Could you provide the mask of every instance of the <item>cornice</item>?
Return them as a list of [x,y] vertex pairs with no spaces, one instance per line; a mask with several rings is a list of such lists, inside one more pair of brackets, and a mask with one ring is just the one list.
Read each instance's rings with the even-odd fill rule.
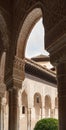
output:
[[47,81],[51,83],[56,84],[57,83],[56,79],[56,75],[51,72],[51,71],[45,69],[47,68],[43,68],[38,65],[31,60],[26,60],[25,63],[25,72],[39,78]]

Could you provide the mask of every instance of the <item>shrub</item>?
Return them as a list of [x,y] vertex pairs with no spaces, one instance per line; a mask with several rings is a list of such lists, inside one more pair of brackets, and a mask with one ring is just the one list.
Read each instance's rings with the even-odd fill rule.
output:
[[37,122],[35,126],[34,130],[58,130],[58,120],[57,119],[49,118],[44,118],[46,119],[42,119]]

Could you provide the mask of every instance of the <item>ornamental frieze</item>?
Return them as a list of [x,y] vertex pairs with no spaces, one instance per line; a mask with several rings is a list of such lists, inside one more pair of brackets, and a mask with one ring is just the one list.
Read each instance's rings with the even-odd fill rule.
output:
[[25,74],[24,68],[25,64],[25,61],[22,59],[16,56],[15,57],[13,69],[13,82],[14,86],[18,88],[18,87],[21,88],[22,86],[22,81],[24,80]]
[[19,70],[24,71],[25,61],[17,57],[15,57],[14,64],[14,68]]

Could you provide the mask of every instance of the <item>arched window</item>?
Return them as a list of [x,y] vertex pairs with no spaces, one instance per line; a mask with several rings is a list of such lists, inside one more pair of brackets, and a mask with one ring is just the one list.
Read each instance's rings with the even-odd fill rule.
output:
[[41,95],[39,93],[35,93],[34,98],[34,105],[37,106],[39,105],[41,108],[41,103],[42,105],[41,100]]
[[45,106],[46,110],[48,107],[50,110],[51,106],[51,99],[49,95],[46,95],[45,98]]
[[22,96],[22,106],[26,106],[27,107],[28,106],[28,102],[27,95],[25,91],[23,91]]
[[51,116],[51,99],[49,95],[46,95],[45,98],[45,116],[46,118]]
[[22,96],[22,114],[26,114],[27,110],[26,108],[28,107],[27,95],[25,91],[23,91]]
[[39,103],[40,101],[39,100],[39,96],[36,97],[36,102]]
[[22,114],[25,114],[25,106],[22,106]]

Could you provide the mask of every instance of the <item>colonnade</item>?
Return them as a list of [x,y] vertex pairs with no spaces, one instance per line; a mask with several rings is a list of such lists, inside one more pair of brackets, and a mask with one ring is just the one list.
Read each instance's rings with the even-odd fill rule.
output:
[[[9,108],[8,113],[8,124],[5,124],[8,126],[8,130],[18,130],[20,129],[19,125],[20,121],[19,123],[20,118],[19,120],[20,116],[19,103],[19,97],[18,99],[19,91],[22,87],[22,82],[24,79],[24,61],[21,59],[17,57],[15,57],[14,62],[13,71],[13,75],[11,79],[7,80],[6,84],[5,86],[4,80],[1,79],[1,75],[0,78],[0,82],[1,80],[0,85],[0,130],[5,130],[4,121],[4,107],[2,103],[2,100],[6,91],[6,85],[8,89],[7,92],[8,90],[8,99],[9,97],[8,102],[8,110]],[[30,112],[31,112],[29,108],[28,111],[28,125],[30,130],[30,122],[29,124],[30,118]]]
[[[56,66],[57,74],[58,92],[59,106],[59,130],[65,130],[66,128],[66,122],[65,124],[66,120],[66,86],[65,88],[66,84],[66,46],[63,46],[59,49],[58,47],[58,51],[57,53],[55,52],[56,53],[51,53],[50,58],[51,62]],[[24,64],[22,60],[16,57],[15,56],[15,61],[13,69],[13,86],[8,90],[9,96],[9,124],[8,122],[9,126],[8,125],[9,129],[10,130],[19,130],[19,120],[18,122],[19,118],[18,103],[18,98],[17,100],[18,94],[18,90],[21,88],[23,79],[24,79]],[[0,96],[1,94],[0,99],[0,122],[1,126],[0,124],[0,129],[2,129],[1,114],[1,100],[3,96],[4,92],[6,89],[6,85],[4,83],[0,82]],[[43,108],[44,104],[43,103],[42,110],[42,114],[43,112]]]
[[[55,91],[54,95],[56,92],[56,95],[54,97],[44,94],[46,93],[42,94],[36,92],[37,90],[35,92],[35,87],[34,89],[34,93],[33,90],[31,91],[32,87],[30,88],[29,86],[29,91],[30,91],[33,93],[29,93],[27,88],[31,82],[26,86],[22,86],[25,87],[22,93],[22,98],[20,99],[24,99],[22,101],[22,106],[20,107],[24,108],[22,107],[26,108],[23,110],[25,110],[23,114],[22,112],[22,108],[21,111],[21,116],[22,114],[21,121],[22,122],[21,125],[21,129],[22,127],[22,123],[24,122],[23,127],[28,130],[31,129],[29,130],[33,130],[34,127],[37,121],[43,118],[51,118],[49,117],[54,118],[58,118],[58,107],[55,102],[56,101],[55,99],[57,95],[56,91]],[[49,100],[46,100],[45,102],[46,97],[45,99],[46,96],[47,98],[48,99],[49,97]],[[37,96],[39,100],[38,101],[37,103]],[[49,93],[48,91],[47,89],[47,93]],[[28,80],[29,82],[29,79]],[[27,82],[26,83],[27,85]],[[39,92],[39,89],[38,90]]]

